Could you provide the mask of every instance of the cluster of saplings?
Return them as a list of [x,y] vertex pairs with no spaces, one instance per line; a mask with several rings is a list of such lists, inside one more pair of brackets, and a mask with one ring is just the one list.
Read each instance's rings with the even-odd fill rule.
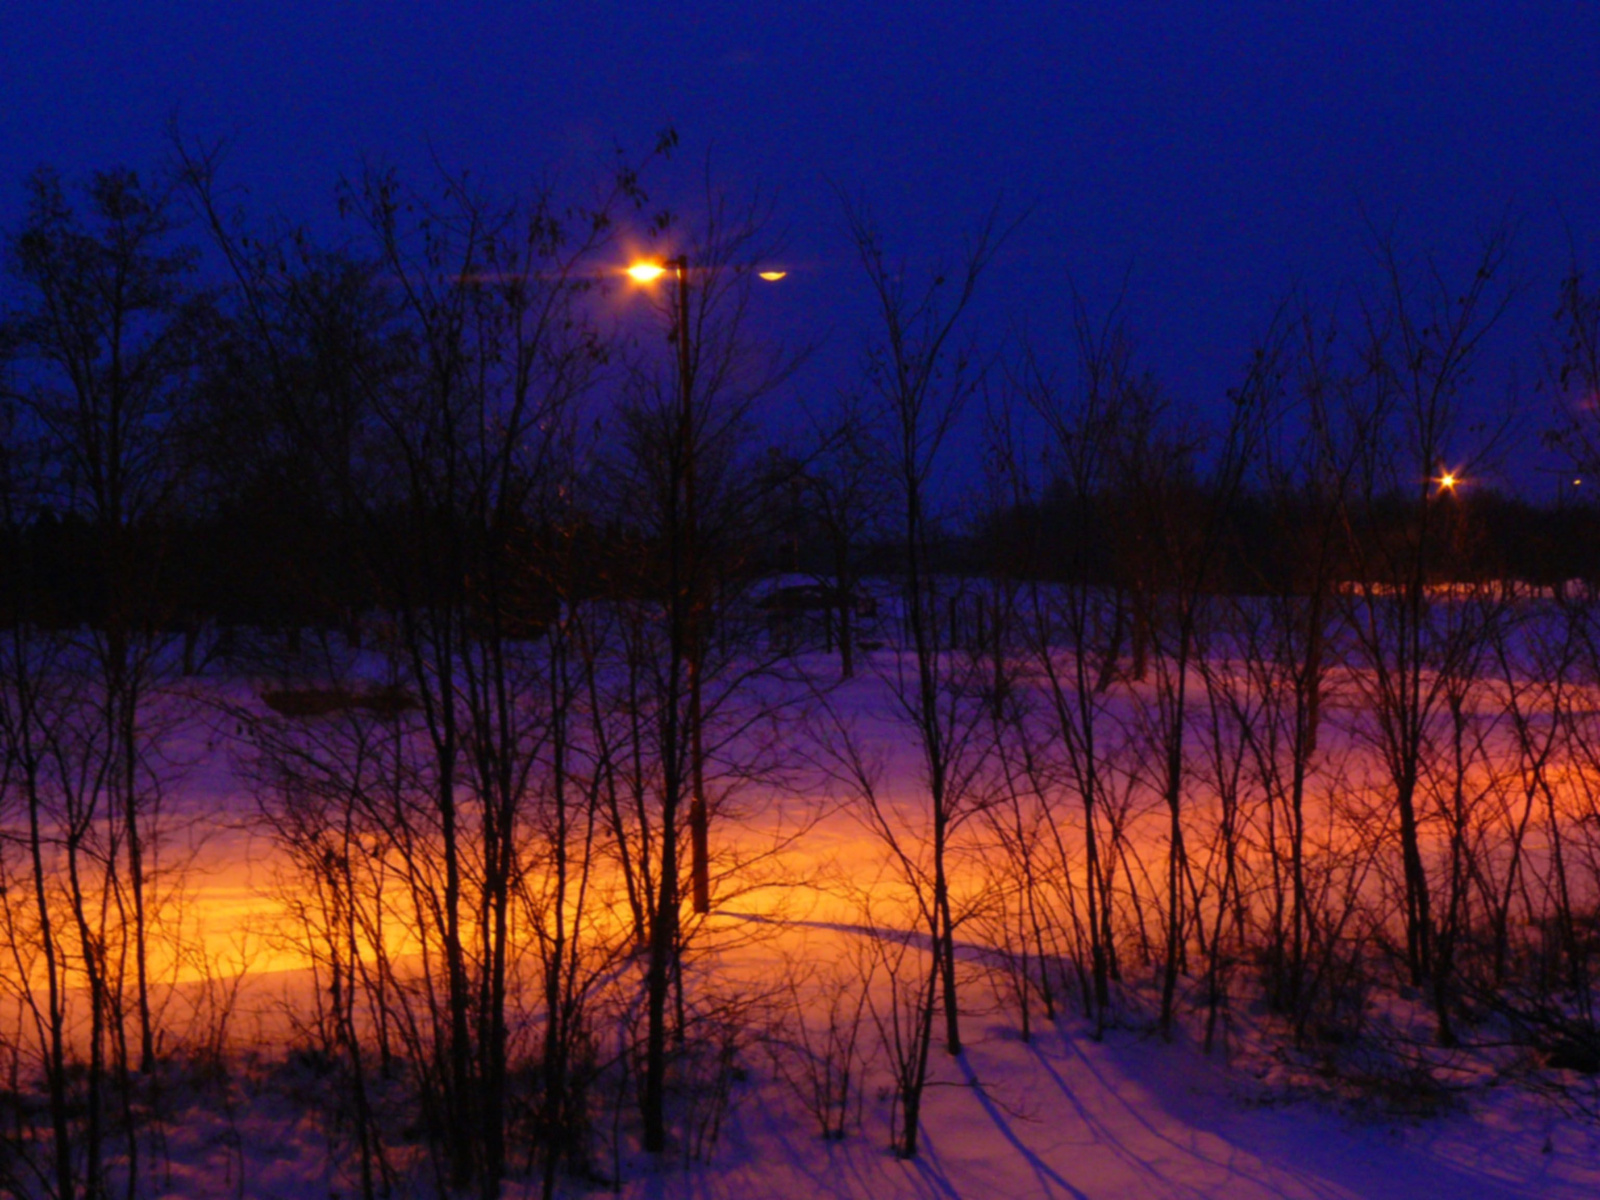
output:
[[[993,348],[968,329],[977,285],[1009,232],[991,217],[956,262],[916,283],[861,208],[845,203],[845,228],[877,316],[849,389],[811,408],[812,444],[764,445],[763,401],[793,392],[797,363],[751,336],[746,301],[765,213],[709,192],[694,230],[655,218],[631,167],[584,205],[491,196],[453,177],[422,191],[375,171],[342,189],[335,235],[241,217],[210,153],[191,149],[151,182],[126,171],[28,180],[26,216],[6,233],[0,354],[0,988],[0,1189],[65,1199],[162,1191],[171,1127],[195,1087],[241,1102],[228,962],[211,960],[186,909],[184,767],[198,728],[227,743],[277,867],[285,917],[275,933],[313,977],[262,1069],[318,1105],[341,1168],[365,1198],[416,1189],[492,1197],[510,1176],[616,1182],[630,1153],[708,1154],[741,1076],[758,1059],[790,1084],[827,1137],[856,1127],[870,1078],[887,1078],[893,1148],[912,1157],[936,1051],[960,1053],[963,1015],[1002,999],[1028,1037],[1039,1014],[1202,1022],[1208,1048],[1254,1003],[1289,1054],[1327,1057],[1379,1024],[1430,1071],[1482,1034],[1578,1067],[1600,1063],[1592,1006],[1600,883],[1600,639],[1594,511],[1581,503],[1538,508],[1443,478],[1505,448],[1472,378],[1508,303],[1499,241],[1457,281],[1378,246],[1374,285],[1351,329],[1304,300],[1286,304],[1209,422],[1165,398],[1119,326],[1067,311],[1059,343]],[[846,804],[885,872],[831,889],[866,929],[854,954],[768,989],[718,972],[716,946],[751,930],[716,911],[737,896],[779,894],[818,805],[779,805],[795,793]],[[676,347],[615,332],[617,239],[630,225],[666,231],[693,264],[687,309],[658,301]],[[1552,337],[1552,392],[1581,399],[1600,388],[1600,296],[1574,271]],[[890,770],[853,720],[862,686],[891,700]],[[1581,447],[1589,409],[1549,415]],[[773,592],[772,577],[798,573],[816,586]]]

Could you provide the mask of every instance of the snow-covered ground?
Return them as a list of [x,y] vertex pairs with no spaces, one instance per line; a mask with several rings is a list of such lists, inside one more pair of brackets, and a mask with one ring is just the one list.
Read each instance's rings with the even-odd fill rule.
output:
[[1592,1128],[1576,1126],[1509,1096],[1473,1105],[1467,1111],[1426,1121],[1365,1120],[1306,1101],[1295,1102],[1265,1094],[1187,1046],[1170,1047],[1152,1036],[1114,1030],[1101,1044],[1069,1022],[1024,1044],[1003,1023],[982,1027],[960,1060],[941,1062],[928,1100],[920,1158],[902,1162],[885,1151],[887,1125],[879,1112],[854,1139],[825,1143],[767,1085],[757,1084],[742,1099],[714,1163],[688,1174],[676,1169],[633,1180],[622,1194],[635,1197],[772,1198],[1001,1197],[1208,1197],[1218,1200],[1453,1197],[1580,1197],[1600,1190],[1600,1140]]
[[[1217,1200],[1370,1198],[1591,1197],[1600,1193],[1600,1124],[1566,1115],[1549,1100],[1512,1087],[1474,1087],[1445,1107],[1419,1114],[1338,1102],[1291,1087],[1241,1035],[1231,1062],[1220,1050],[1208,1058],[1186,1034],[1166,1044],[1147,1020],[1109,1029],[1101,1039],[1077,1016],[1037,1022],[1027,1044],[985,980],[974,975],[964,1053],[956,1059],[935,1050],[918,1158],[905,1162],[890,1153],[891,1080],[880,1052],[869,1056],[859,1124],[841,1141],[828,1140],[755,1039],[744,1047],[725,1125],[703,1163],[655,1162],[637,1153],[596,1167],[621,1177],[620,1195],[640,1200],[778,1200],[789,1197],[848,1200],[1206,1197]],[[171,1176],[162,1197],[318,1198],[358,1194],[348,1144],[330,1139],[313,1103],[317,1084],[271,1064],[271,1052],[228,1084],[228,1106],[206,1091],[170,1121]],[[832,921],[721,914],[705,938],[734,948],[699,962],[701,976],[718,976],[734,995],[753,995],[797,968],[851,962],[872,931]],[[308,987],[303,971],[260,971],[241,994],[233,1021],[234,1051],[277,1044]],[[843,814],[818,830],[818,847],[837,839],[855,847]],[[512,1179],[503,1194],[514,1198],[539,1196],[537,1183]],[[603,1195],[612,1187],[568,1182],[562,1196]],[[249,920],[271,910],[269,899],[236,909]]]
[[[1421,1116],[1371,1111],[1287,1092],[1180,1039],[1167,1045],[1151,1029],[1111,1029],[1100,1042],[1083,1022],[1069,1017],[1021,1041],[1011,1020],[993,1010],[969,1020],[966,1051],[955,1060],[936,1051],[918,1158],[906,1162],[890,1154],[888,1080],[879,1061],[869,1073],[860,1126],[841,1141],[828,1141],[757,1045],[742,1052],[747,1075],[735,1088],[721,1134],[704,1163],[654,1162],[636,1154],[621,1161],[621,1195],[636,1200],[911,1200],[1067,1197],[1242,1200],[1590,1197],[1600,1193],[1600,1126],[1564,1116],[1547,1101],[1512,1088],[1476,1090],[1442,1112]],[[189,1106],[176,1099],[167,1136],[172,1166],[158,1194],[171,1198],[237,1196],[297,1200],[357,1194],[348,1146],[330,1141],[315,1110],[316,1079],[264,1063],[238,1072],[223,1105],[209,1089]],[[743,951],[734,972],[747,979],[782,970],[795,951],[780,938]],[[814,962],[845,954],[862,932],[824,925],[804,929],[804,954]],[[255,999],[293,995],[294,980],[259,980]],[[513,1198],[538,1196],[537,1184],[513,1179],[503,1193]],[[610,1194],[604,1183],[584,1188],[569,1181],[562,1196]]]
[[[1047,1022],[1034,1005],[1032,1038],[1024,1042],[1002,981],[981,948],[964,945],[966,1049],[956,1058],[935,1049],[915,1160],[891,1155],[892,1081],[876,1023],[893,1004],[876,942],[894,939],[893,872],[857,810],[823,787],[815,796],[788,795],[788,820],[803,812],[804,834],[766,867],[769,883],[727,901],[696,936],[694,980],[746,1007],[725,1119],[688,1166],[678,1154],[659,1162],[633,1151],[628,1104],[589,1185],[564,1180],[562,1195],[618,1193],[641,1200],[761,1200],[765,1198],[1213,1197],[1217,1198],[1588,1197],[1600,1194],[1600,1126],[1523,1087],[1493,1085],[1494,1073],[1466,1069],[1460,1092],[1431,1094],[1414,1110],[1304,1086],[1305,1066],[1287,1067],[1250,1011],[1234,1011],[1221,1045],[1204,1055],[1188,1025],[1169,1043],[1155,1033],[1149,978],[1126,985],[1120,1018],[1102,1037],[1071,1012]],[[184,859],[184,939],[201,951],[165,968],[164,1016],[192,1051],[212,1030],[226,1073],[176,1072],[159,1103],[159,1139],[141,1166],[141,1196],[339,1198],[359,1193],[350,1142],[330,1127],[328,1086],[314,1062],[284,1052],[313,998],[311,976],[284,927],[273,845],[254,830],[225,734],[212,719],[179,740],[183,786],[171,799],[170,864]],[[858,1120],[842,1140],[825,1140],[771,1050],[797,1022],[822,1023],[817,980],[861,978],[868,962],[877,962],[861,1021],[864,1062]],[[867,673],[835,698],[878,757],[893,804],[914,794],[916,769],[880,682]],[[415,1145],[393,1149],[398,1195],[429,1194],[422,1152]],[[715,833],[724,846],[774,834],[758,825]],[[538,1196],[538,1184],[514,1175],[504,1195]],[[862,898],[887,878],[886,898],[867,913]],[[913,945],[904,978],[924,972]]]

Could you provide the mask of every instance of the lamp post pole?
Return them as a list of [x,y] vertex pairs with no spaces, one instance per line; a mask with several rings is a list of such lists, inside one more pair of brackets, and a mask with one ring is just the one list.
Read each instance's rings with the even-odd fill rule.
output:
[[[673,548],[672,615],[675,643],[674,654],[682,653],[688,693],[686,719],[689,751],[691,892],[694,913],[710,913],[708,826],[709,816],[704,780],[703,679],[707,609],[706,590],[698,557],[697,470],[693,402],[693,357],[691,352],[689,263],[687,254],[679,254],[663,264],[646,260],[629,265],[625,273],[641,284],[649,284],[671,270],[676,281],[671,337],[677,353],[679,384],[677,471],[682,481],[682,525],[675,524],[671,537]],[[767,283],[785,279],[787,270],[771,268],[756,273]],[[678,483],[674,481],[672,503],[675,510],[679,500]]]
[[[687,748],[692,906],[697,915],[710,912],[708,831],[709,817],[704,777],[703,681],[709,594],[700,557],[697,500],[697,450],[688,255],[679,255],[665,263],[645,261],[627,267],[625,273],[639,283],[650,284],[671,270],[678,286],[668,302],[673,322],[668,339],[675,343],[679,387],[676,444],[668,455],[670,488],[665,538],[669,562],[670,667],[665,727],[667,790],[664,797],[659,901],[651,923],[647,997],[646,1059],[642,1103],[644,1150],[656,1154],[665,1148],[666,1003],[671,972],[679,950],[678,805],[683,797],[682,751]],[[782,270],[761,273],[769,282],[784,277]],[[685,711],[680,709],[680,680],[687,688]]]
[[696,491],[696,445],[693,421],[693,386],[690,338],[690,311],[687,255],[680,255],[670,261],[677,285],[675,329],[680,394],[679,431],[684,487],[684,578],[682,585],[686,590],[686,659],[691,792],[689,813],[692,908],[696,914],[709,914],[709,822],[704,783],[704,751],[702,710],[704,639],[704,599],[699,560]]

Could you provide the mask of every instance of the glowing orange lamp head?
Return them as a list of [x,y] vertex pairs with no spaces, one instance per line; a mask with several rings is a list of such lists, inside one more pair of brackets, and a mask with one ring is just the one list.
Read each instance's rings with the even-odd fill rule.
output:
[[[665,274],[668,268],[655,260],[639,260],[626,267],[624,272],[636,282],[642,284],[652,283]],[[759,278],[767,282],[776,282],[786,278],[788,272],[784,269],[774,268],[758,271]]]

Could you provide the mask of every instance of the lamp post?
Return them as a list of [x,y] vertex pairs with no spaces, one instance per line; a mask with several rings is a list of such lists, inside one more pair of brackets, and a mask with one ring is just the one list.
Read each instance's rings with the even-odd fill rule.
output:
[[671,329],[676,348],[679,387],[678,450],[683,492],[683,521],[680,547],[674,547],[672,588],[675,632],[681,630],[688,691],[687,731],[690,755],[690,842],[692,907],[695,914],[709,914],[709,823],[704,784],[704,757],[702,725],[703,605],[699,580],[695,444],[693,424],[693,377],[690,338],[688,255],[677,255],[664,266],[653,262],[638,262],[627,268],[627,274],[637,282],[649,284],[670,270],[675,274],[676,296]]
[[[702,696],[707,593],[699,552],[694,386],[688,256],[679,255],[666,262],[636,262],[625,271],[637,283],[650,284],[671,270],[675,277],[670,339],[675,343],[679,389],[675,446],[669,455],[670,494],[666,535],[669,566],[670,664],[665,729],[667,777],[663,800],[658,906],[651,922],[646,993],[646,1048],[642,1103],[644,1149],[655,1154],[665,1149],[666,1006],[671,969],[678,961],[680,900],[677,871],[677,816],[684,780],[682,752],[687,746],[690,801],[692,908],[699,914],[709,913],[708,807],[705,794]],[[688,696],[679,691],[680,679]]]
[[[704,592],[698,557],[697,477],[693,401],[693,361],[691,352],[689,266],[688,255],[681,254],[662,262],[639,260],[626,268],[626,274],[640,284],[649,285],[671,271],[676,287],[671,332],[676,351],[679,389],[677,448],[682,480],[683,522],[674,542],[671,578],[674,632],[681,632],[688,696],[687,729],[690,757],[690,840],[692,909],[697,914],[710,913],[708,814],[705,786],[702,706],[704,646]],[[756,273],[764,282],[775,283],[787,277],[786,269],[765,269]],[[673,504],[679,497],[675,481]]]

